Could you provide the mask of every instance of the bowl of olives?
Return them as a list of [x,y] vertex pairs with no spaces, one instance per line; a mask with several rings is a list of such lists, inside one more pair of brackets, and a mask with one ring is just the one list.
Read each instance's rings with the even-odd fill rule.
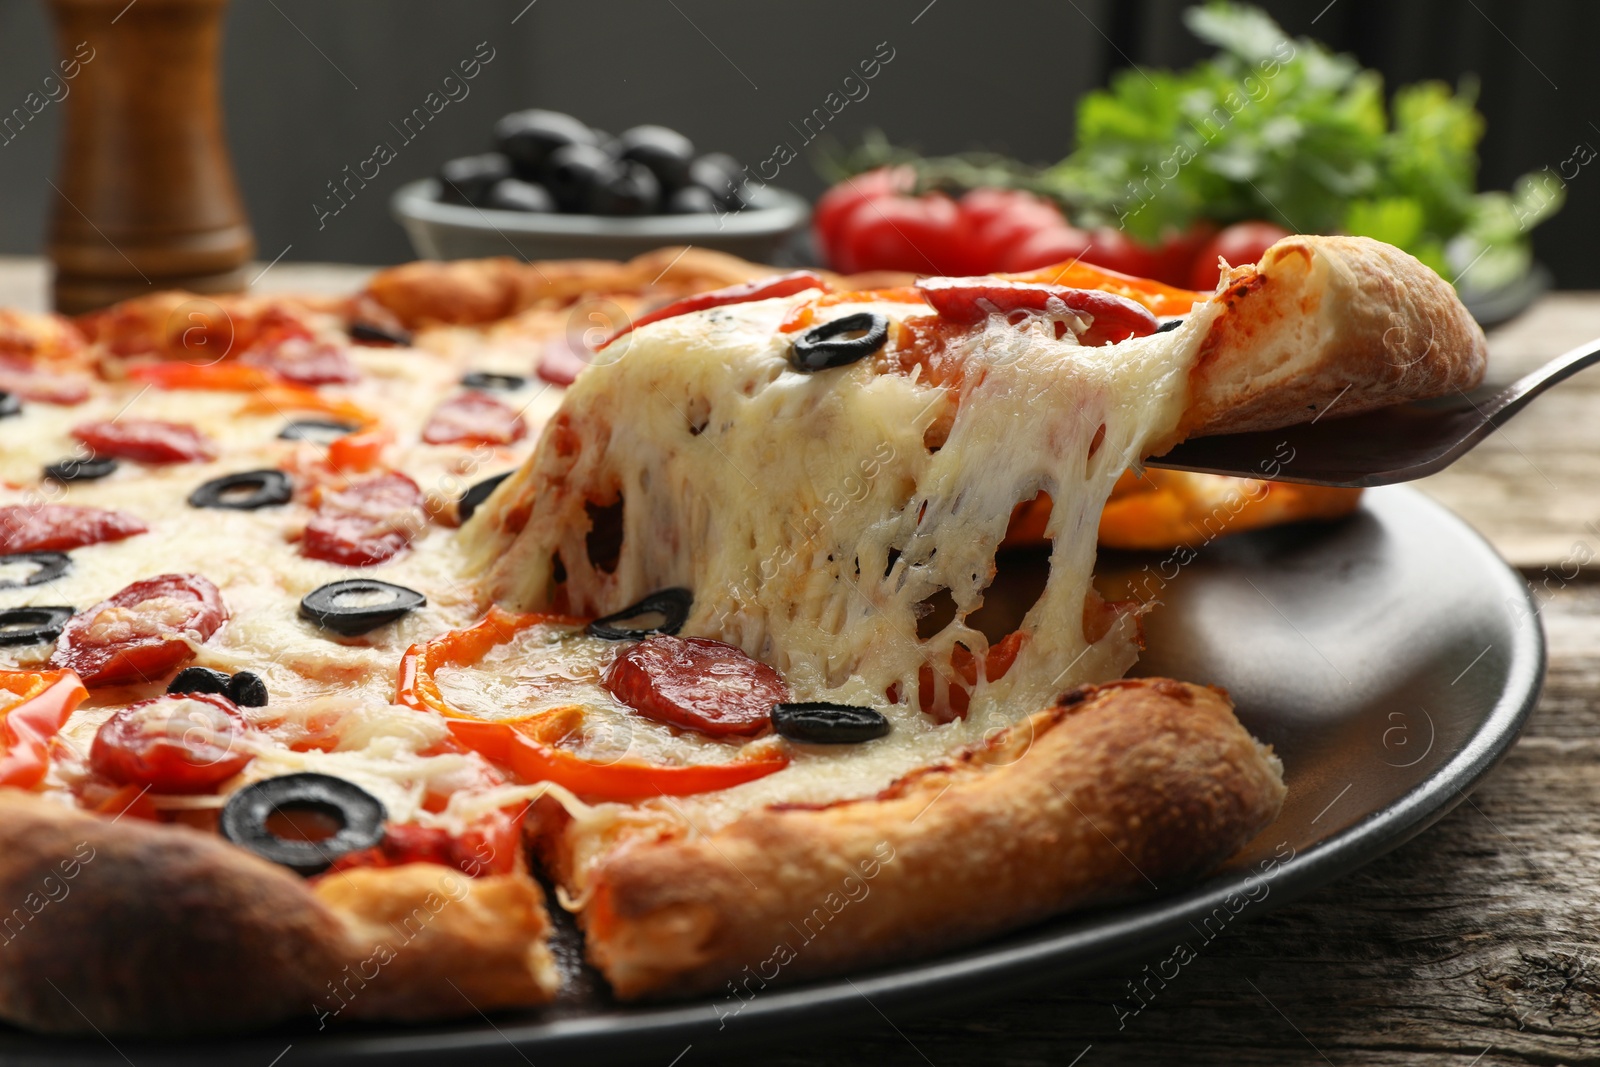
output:
[[754,261],[770,261],[790,236],[805,226],[809,215],[808,201],[793,193],[747,179],[743,166],[723,153],[699,153],[689,139],[675,130],[655,125],[636,126],[614,137],[567,114],[531,108],[503,116],[494,127],[494,151],[447,161],[435,177],[404,184],[390,204],[420,257],[434,259],[477,258],[515,253],[527,259],[592,258],[623,259],[667,245],[682,244],[725,251]]

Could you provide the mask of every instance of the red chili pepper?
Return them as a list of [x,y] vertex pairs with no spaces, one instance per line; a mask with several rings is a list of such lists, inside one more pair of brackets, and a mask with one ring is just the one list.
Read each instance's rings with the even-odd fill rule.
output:
[[601,349],[635,329],[668,318],[716,307],[788,296],[813,288],[827,291],[828,285],[822,277],[814,272],[802,270],[694,295],[673,302],[646,314],[622,328],[601,345]]
[[971,278],[929,278],[918,281],[916,287],[931,306],[946,320],[965,325],[974,325],[983,321],[992,313],[1008,314],[1019,310],[1045,312],[1051,299],[1059,299],[1067,310],[1086,314],[1092,318],[1092,326],[1080,339],[1086,345],[1105,344],[1154,333],[1158,325],[1156,318],[1144,306],[1124,297],[1101,291],[1069,288],[1065,286],[1008,281],[991,277]]

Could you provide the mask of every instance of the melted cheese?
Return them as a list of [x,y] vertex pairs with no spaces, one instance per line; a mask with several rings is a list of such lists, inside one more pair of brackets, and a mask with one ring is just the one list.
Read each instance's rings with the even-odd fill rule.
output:
[[[681,810],[718,823],[755,804],[784,801],[820,802],[874,792],[905,772],[1026,716],[1077,684],[1119,678],[1137,656],[1135,620],[1125,617],[1095,641],[1084,633],[1100,510],[1120,473],[1174,433],[1187,399],[1187,377],[1216,307],[1200,304],[1180,329],[1097,349],[1079,346],[1046,315],[1015,325],[997,317],[953,341],[962,384],[950,389],[870,360],[813,375],[793,371],[779,323],[811,294],[672,318],[636,333],[622,358],[588,372],[570,390],[540,449],[467,529],[496,599],[515,610],[534,610],[563,599],[578,612],[613,611],[665,586],[688,586],[696,600],[682,633],[726,640],[778,668],[797,697],[883,707],[894,725],[890,738],[846,750],[804,751],[782,772],[723,793],[689,800]],[[966,618],[982,606],[1012,509],[1042,492],[1051,495],[1053,552],[1047,584],[1022,623],[1023,643],[1012,668],[991,681],[979,670],[967,718],[941,727],[919,709],[928,681],[936,704],[959,682],[960,645],[981,663],[990,643]],[[611,571],[590,562],[587,542],[595,507],[622,501],[622,549]],[[929,312],[902,304],[840,304],[825,310],[830,319],[871,310],[895,320]],[[954,603],[955,618],[931,637],[917,636],[927,604],[945,595]]]

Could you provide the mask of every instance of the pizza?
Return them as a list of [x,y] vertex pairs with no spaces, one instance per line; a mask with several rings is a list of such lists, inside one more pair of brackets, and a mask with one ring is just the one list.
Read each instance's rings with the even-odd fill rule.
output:
[[421,262],[378,273],[361,293],[337,299],[150,295],[80,319],[0,315],[0,786],[0,1017],[37,1031],[160,1034],[230,1031],[288,1020],[430,1019],[542,1004],[561,994],[550,909],[576,915],[587,960],[620,999],[726,993],[932,953],[1054,914],[1213,871],[1275,818],[1287,789],[1279,760],[1241,727],[1224,692],[1174,679],[1127,679],[1152,601],[1109,601],[1094,588],[1096,547],[1192,547],[1233,529],[1347,513],[1356,496],[1280,486],[1266,456],[1260,483],[1143,471],[1139,462],[1191,435],[1269,428],[1470,387],[1483,373],[1485,341],[1446,283],[1403,253],[1364,238],[1291,237],[1200,294],[1073,263],[1023,276],[904,279],[784,272],[694,250],[666,250],[625,263]]

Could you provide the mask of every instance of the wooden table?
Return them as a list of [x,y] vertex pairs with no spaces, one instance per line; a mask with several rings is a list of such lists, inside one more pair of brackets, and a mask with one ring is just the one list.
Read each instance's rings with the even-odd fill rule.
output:
[[[972,1008],[925,1019],[906,1012],[850,1037],[788,1044],[760,1060],[785,1067],[870,1062],[880,1067],[977,1064],[1130,1065],[1377,1065],[1600,1064],[1600,933],[1589,929],[1600,913],[1600,454],[1600,371],[1564,383],[1450,470],[1417,484],[1475,524],[1538,589],[1551,652],[1545,694],[1521,742],[1467,802],[1417,839],[1323,891],[1228,929],[1122,1029],[1112,1002],[1127,999],[1124,985],[1137,966],[996,1003],[974,991]],[[1491,335],[1491,379],[1506,380],[1600,333],[1600,294],[1553,294],[1521,319]],[[260,279],[261,289],[342,291],[360,283],[366,269],[281,263]],[[0,259],[0,305],[43,307],[44,267],[36,260]],[[683,1058],[683,1067],[713,1062],[719,1052],[708,1043]]]

